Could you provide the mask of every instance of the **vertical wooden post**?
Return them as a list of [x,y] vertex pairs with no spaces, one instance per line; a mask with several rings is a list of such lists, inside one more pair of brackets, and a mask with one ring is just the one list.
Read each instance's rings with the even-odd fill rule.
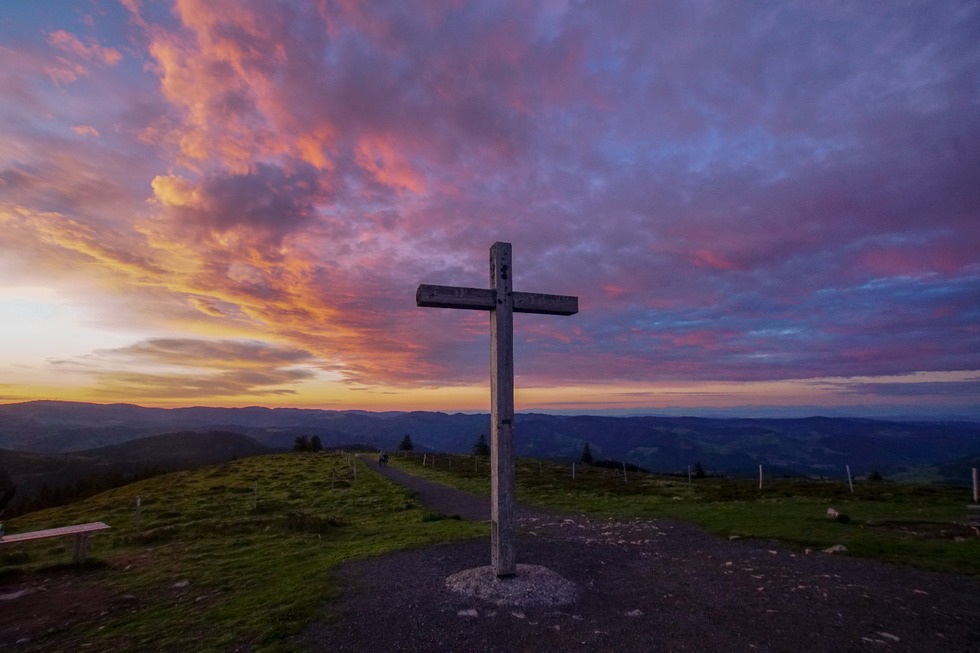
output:
[[980,502],[980,491],[978,491],[978,470],[975,466],[973,469],[972,467],[973,489],[973,497],[974,503]]
[[763,469],[761,463],[759,466],[759,484],[758,486],[760,490],[762,489],[763,485]]
[[87,558],[87,533],[76,533],[74,536],[73,559],[76,564],[81,564],[85,562]]
[[849,465],[846,465],[846,468],[848,480],[850,491],[852,494],[854,491],[852,478],[851,471]]
[[492,569],[499,578],[516,575],[514,512],[514,446],[513,442],[514,420],[513,313],[518,312],[554,315],[572,315],[578,312],[578,297],[513,291],[512,251],[510,243],[497,242],[490,248],[490,289],[483,289],[422,284],[417,288],[416,301],[417,306],[490,311],[491,334],[491,545]]
[[623,469],[624,483],[627,483],[627,473],[626,464],[624,460],[623,465]]
[[490,373],[492,422],[491,427],[491,462],[493,470],[491,488],[491,564],[497,577],[512,576],[516,574],[514,539],[514,489],[513,444],[514,398],[513,335],[513,301],[511,244],[496,242],[490,249],[490,288],[493,294],[494,308],[490,313],[491,347],[491,368]]

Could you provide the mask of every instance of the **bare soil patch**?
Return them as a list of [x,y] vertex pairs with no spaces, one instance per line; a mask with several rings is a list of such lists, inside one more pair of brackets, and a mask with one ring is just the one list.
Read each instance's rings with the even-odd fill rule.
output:
[[120,605],[120,601],[92,577],[92,567],[67,566],[34,574],[12,575],[0,578],[0,641],[6,651],[45,651],[51,640],[60,639],[62,634],[83,623],[92,623]]

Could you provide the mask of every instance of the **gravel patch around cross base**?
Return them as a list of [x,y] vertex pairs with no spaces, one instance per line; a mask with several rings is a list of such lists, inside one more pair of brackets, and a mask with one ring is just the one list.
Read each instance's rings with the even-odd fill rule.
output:
[[[466,540],[349,563],[338,570],[344,596],[325,606],[325,620],[308,630],[304,644],[312,651],[485,651],[489,652],[594,651],[638,652],[661,651],[796,651],[969,652],[980,650],[980,582],[968,576],[932,573],[883,563],[818,552],[806,554],[772,542],[718,538],[688,524],[666,520],[623,520],[551,514],[518,508],[517,562],[543,567],[576,586],[576,600],[559,606],[511,606],[447,588],[448,577],[489,564],[489,538]],[[391,469],[374,469],[416,491],[421,502],[445,514],[487,520],[490,501]]]

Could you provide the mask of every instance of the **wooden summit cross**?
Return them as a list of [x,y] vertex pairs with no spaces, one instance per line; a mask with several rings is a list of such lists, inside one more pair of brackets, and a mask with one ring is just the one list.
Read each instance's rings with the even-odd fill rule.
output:
[[420,284],[416,296],[417,306],[462,309],[485,310],[490,312],[491,344],[490,384],[491,388],[491,560],[494,573],[500,578],[516,575],[514,512],[514,484],[513,441],[514,417],[513,312],[571,316],[578,312],[578,297],[570,296],[515,292],[512,286],[513,274],[510,243],[497,242],[490,248],[490,289],[484,289]]

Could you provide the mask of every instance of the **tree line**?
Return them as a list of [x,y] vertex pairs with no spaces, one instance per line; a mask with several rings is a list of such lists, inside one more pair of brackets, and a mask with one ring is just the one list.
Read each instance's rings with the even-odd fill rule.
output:
[[45,481],[33,492],[25,492],[13,483],[9,475],[0,469],[0,517],[8,519],[39,510],[71,504],[103,492],[135,482],[164,474],[167,471],[154,464],[138,472],[128,473],[117,470],[109,470],[88,475],[75,482],[62,485],[52,485]]

